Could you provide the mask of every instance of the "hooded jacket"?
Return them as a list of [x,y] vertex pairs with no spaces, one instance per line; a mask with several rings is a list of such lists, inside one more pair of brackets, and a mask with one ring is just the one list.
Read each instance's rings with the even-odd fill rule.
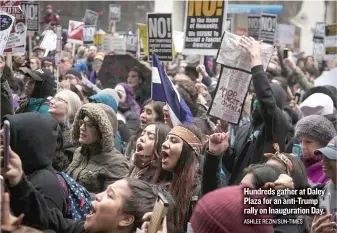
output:
[[[114,143],[113,134],[115,131],[113,127],[116,123],[111,121],[113,117],[107,115],[104,109],[99,104],[90,103],[83,105],[76,115],[73,126],[73,143],[79,145],[80,127],[80,120],[86,116],[95,121],[102,139],[90,145],[82,145],[75,151],[72,163],[70,165],[67,171],[70,176],[83,186],[90,192],[95,194],[104,191],[108,185],[120,179],[127,177],[129,170],[129,166],[125,157],[114,148]],[[111,110],[111,114],[115,113]]]
[[22,163],[23,170],[28,179],[33,185],[44,197],[49,208],[58,208],[62,213],[66,213],[66,200],[60,183],[56,175],[52,166],[52,161],[56,151],[58,131],[58,122],[54,120],[51,116],[45,116],[38,113],[23,113],[21,114],[4,116],[4,120],[10,121],[10,143],[12,150],[20,156]]
[[245,124],[238,130],[235,142],[233,148],[229,148],[226,155],[223,157],[222,162],[225,167],[231,174],[229,184],[238,184],[241,180],[241,172],[251,164],[255,164],[265,161],[264,153],[274,153],[273,143],[278,143],[280,148],[280,152],[284,152],[287,135],[290,129],[289,123],[283,111],[283,109],[286,99],[286,95],[282,88],[277,84],[269,83],[267,76],[263,69],[263,65],[252,67],[252,80],[256,93],[256,97],[260,104],[259,116],[251,122]]

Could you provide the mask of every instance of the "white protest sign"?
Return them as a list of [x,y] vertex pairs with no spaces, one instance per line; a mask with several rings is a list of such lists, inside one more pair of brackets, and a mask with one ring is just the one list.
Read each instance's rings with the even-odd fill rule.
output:
[[117,54],[126,54],[126,39],[127,38],[123,37],[108,35],[103,40],[103,49],[106,53],[113,52]]
[[34,1],[22,1],[20,4],[22,9],[24,13],[26,18],[26,22],[27,30],[30,31],[37,32],[39,31],[40,21],[40,11],[39,2]]
[[292,45],[294,44],[295,34],[295,27],[294,25],[282,24],[278,24],[277,26],[276,39],[280,41],[281,44],[286,45]]
[[226,21],[226,31],[233,32],[233,27],[232,18],[227,18]]
[[184,48],[184,32],[178,31],[173,31],[173,42],[175,49],[176,52],[178,53],[182,53]]
[[264,43],[271,44],[273,45],[274,44],[276,31],[277,25],[277,15],[271,14],[267,14],[263,13],[262,15],[261,13],[261,20],[259,36],[259,40],[263,40]]
[[246,72],[229,68],[223,67],[222,72],[219,79],[217,88],[216,93],[211,106],[210,106],[208,114],[211,116],[227,121],[234,124],[238,124],[241,116],[242,109],[245,99],[250,83],[252,75]]
[[325,33],[325,29],[326,23],[321,22],[317,22],[315,26],[313,40],[316,43],[323,43],[324,41]]
[[83,20],[85,25],[95,25],[97,24],[97,20],[99,16],[99,14],[97,12],[87,9],[84,16],[84,20]]
[[333,86],[337,88],[337,68],[335,68],[331,70],[323,73],[320,77],[316,78],[314,81],[315,86],[323,86],[328,85]]
[[334,25],[329,25],[325,26],[325,36],[324,40],[325,52],[325,59],[328,60],[336,60],[337,58],[337,24],[332,24]]
[[117,4],[110,4],[109,7],[109,17],[110,21],[115,21],[119,22],[121,19],[121,6]]
[[61,58],[62,44],[62,29],[60,25],[59,24],[56,28],[56,34],[57,38],[56,45],[55,64],[56,66],[60,65]]
[[6,13],[7,12],[0,11],[0,23],[1,21],[0,28],[0,54],[3,54],[5,48],[10,34],[15,21],[15,18],[12,16]]
[[94,25],[85,25],[84,27],[84,31],[83,40],[84,44],[93,44],[94,40],[94,38],[96,30],[96,26]]
[[48,30],[44,32],[44,37],[40,45],[40,48],[51,51],[53,51],[56,49],[57,35],[52,30]]
[[259,15],[248,15],[248,36],[251,37],[252,37],[257,40],[259,39],[260,23],[261,16]]
[[69,43],[80,44],[82,45],[83,43],[84,25],[84,23],[83,22],[70,20],[69,22],[68,31],[68,38],[67,40]]
[[148,40],[149,57],[148,55],[149,61],[153,60],[152,59],[152,53],[155,52],[158,57],[160,61],[173,61],[172,32],[172,14],[167,13],[163,14],[152,13],[148,13],[147,16]]
[[138,35],[132,34],[130,35],[125,35],[126,39],[126,44],[127,52],[131,53],[136,54],[138,46]]
[[[250,55],[241,51],[238,47],[241,36],[236,35],[228,32],[226,32],[222,39],[221,46],[219,50],[217,58],[217,62],[228,67],[241,69],[249,72],[251,71],[250,62]],[[264,68],[265,71],[271,58],[274,47],[270,45],[263,43],[262,46],[262,52],[261,57]]]

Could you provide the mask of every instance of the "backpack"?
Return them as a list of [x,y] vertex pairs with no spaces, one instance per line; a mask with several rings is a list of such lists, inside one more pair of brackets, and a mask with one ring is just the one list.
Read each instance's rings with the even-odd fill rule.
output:
[[67,207],[67,217],[72,219],[75,220],[85,220],[86,216],[90,213],[91,209],[91,200],[90,193],[73,179],[65,173],[63,172],[56,172],[56,174],[61,184],[66,197]]

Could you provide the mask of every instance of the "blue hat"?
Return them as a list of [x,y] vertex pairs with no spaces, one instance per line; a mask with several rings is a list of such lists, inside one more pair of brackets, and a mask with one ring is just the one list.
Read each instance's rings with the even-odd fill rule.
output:
[[328,158],[328,159],[333,160],[337,160],[337,136],[335,136],[328,144],[326,147],[319,149],[315,151],[315,154],[322,154]]
[[88,98],[90,102],[101,103],[105,104],[109,106],[113,109],[116,114],[118,110],[118,105],[114,98],[111,96],[107,94],[97,94],[92,96],[91,96]]

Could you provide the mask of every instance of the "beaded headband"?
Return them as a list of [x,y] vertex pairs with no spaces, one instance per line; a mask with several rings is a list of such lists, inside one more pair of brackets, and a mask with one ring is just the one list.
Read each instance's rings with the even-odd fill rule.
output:
[[289,177],[293,169],[293,165],[290,159],[288,158],[283,154],[279,152],[279,146],[276,142],[275,144],[274,142],[273,147],[275,150],[276,151],[275,154],[269,153],[264,154],[264,156],[270,159],[272,158],[282,163],[286,166],[288,176],[289,174]]
[[181,126],[175,126],[169,133],[170,135],[174,135],[180,138],[188,144],[197,154],[198,156],[201,152],[202,144],[200,140],[199,140],[197,136],[187,129]]

